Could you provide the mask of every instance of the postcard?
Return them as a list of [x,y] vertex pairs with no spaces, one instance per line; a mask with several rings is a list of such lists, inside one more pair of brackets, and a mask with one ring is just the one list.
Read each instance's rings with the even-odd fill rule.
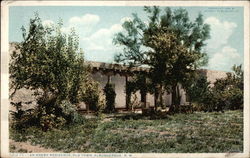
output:
[[5,158],[27,157],[113,157],[169,157],[173,158],[186,157],[235,157],[246,158],[250,156],[249,132],[249,89],[249,9],[250,3],[246,1],[2,1],[1,6],[1,156]]

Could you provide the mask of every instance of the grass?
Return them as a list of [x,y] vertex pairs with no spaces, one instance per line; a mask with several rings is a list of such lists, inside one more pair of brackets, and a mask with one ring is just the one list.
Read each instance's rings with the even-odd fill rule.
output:
[[13,130],[10,131],[12,140],[19,141],[28,141],[35,145],[35,144],[39,144],[44,147],[51,148],[55,150],[66,152],[80,152],[125,153],[138,153],[142,152],[147,153],[151,152],[164,153],[198,153],[239,152],[243,152],[243,111],[227,111],[224,113],[220,113],[216,112],[208,113],[199,112],[191,114],[178,114],[169,116],[163,119],[154,119],[147,117],[143,117],[138,114],[122,116],[109,116],[107,115],[102,118],[94,119],[87,119],[83,125],[78,125],[70,126],[60,129],[44,132],[34,127],[26,129],[23,134]]

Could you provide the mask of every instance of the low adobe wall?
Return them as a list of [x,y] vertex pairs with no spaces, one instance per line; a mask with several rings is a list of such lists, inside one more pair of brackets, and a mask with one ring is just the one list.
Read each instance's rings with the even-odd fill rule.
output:
[[[111,83],[115,84],[115,90],[116,94],[115,103],[116,108],[125,108],[126,106],[126,94],[125,90],[126,80],[125,76],[120,73],[112,73],[114,74],[110,75],[110,79]],[[34,96],[30,95],[33,93],[29,90],[25,89],[21,89],[16,92],[16,94],[12,100],[9,101],[17,102],[21,101],[26,102],[32,101],[33,102],[31,105],[27,105],[26,108],[34,107],[36,105]],[[208,81],[209,81],[213,84],[218,78],[222,78],[226,77],[226,72],[221,71],[209,70],[205,69],[202,69],[198,70],[201,75],[203,75],[207,76]],[[118,64],[112,64],[97,62],[87,62],[87,64],[91,64],[95,66],[96,67],[100,67],[112,69],[119,72],[122,71],[128,71],[126,67]],[[101,73],[101,71],[97,70],[98,71],[93,71],[92,75],[93,79],[99,82],[102,90],[108,81],[108,77],[107,74]],[[163,103],[167,105],[170,105],[172,101],[171,100],[171,94],[169,94],[165,92],[163,96]],[[146,97],[147,97],[147,104],[152,107],[154,106],[154,95],[148,93]],[[181,104],[185,104],[186,102],[186,95],[185,91],[181,88],[180,87],[181,103]],[[133,96],[132,95],[132,100],[136,100],[134,101],[140,102],[141,98],[139,91]],[[10,43],[9,51],[10,55],[15,50],[16,43]],[[145,68],[133,68],[132,71],[147,71],[147,69]],[[84,107],[81,108],[85,108],[85,105]]]
[[215,79],[219,79],[227,77],[227,73],[229,72],[222,71],[212,70],[205,69],[201,69],[199,70],[198,70],[200,74],[206,76],[208,81],[212,84],[217,80]]

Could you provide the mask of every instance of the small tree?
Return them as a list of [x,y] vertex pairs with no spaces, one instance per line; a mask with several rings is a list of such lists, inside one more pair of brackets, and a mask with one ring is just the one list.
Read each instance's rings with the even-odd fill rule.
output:
[[203,109],[203,105],[205,96],[209,96],[209,92],[211,87],[210,86],[210,82],[207,81],[207,77],[202,75],[198,74],[194,79],[189,86],[187,86],[186,90],[189,100],[190,104],[194,103],[195,104],[199,107],[196,107],[201,110]]
[[123,27],[125,31],[116,34],[114,38],[114,44],[120,45],[124,48],[122,53],[118,54],[115,58],[117,62],[123,62],[130,65],[137,66],[143,65],[149,67],[150,71],[147,76],[151,81],[154,88],[153,90],[155,95],[155,106],[162,106],[162,96],[164,89],[168,89],[172,94],[172,104],[176,105],[180,105],[180,98],[178,95],[178,86],[180,82],[185,87],[186,83],[194,76],[195,70],[206,63],[206,53],[202,52],[202,48],[205,44],[205,40],[209,38],[209,26],[203,22],[202,14],[199,14],[195,21],[189,21],[188,12],[184,9],[177,9],[173,11],[169,8],[166,7],[162,15],[160,7],[144,7],[145,12],[148,14],[148,22],[144,23],[136,14],[133,14],[133,19],[124,22]]
[[106,97],[106,106],[105,111],[108,112],[114,112],[115,110],[115,100],[116,94],[114,89],[114,85],[110,83],[107,83],[104,88],[104,92]]
[[105,95],[104,95],[102,90],[101,90],[98,82],[91,79],[90,76],[87,76],[86,80],[83,82],[82,83],[80,87],[80,91],[81,97],[80,101],[86,102],[84,103],[90,108],[88,109],[96,112],[98,111],[99,112],[103,110],[104,110],[106,104]]
[[[69,35],[67,35],[61,32],[62,22],[60,21],[57,25],[44,27],[37,13],[34,18],[30,20],[29,30],[27,30],[22,26],[23,40],[20,44],[18,44],[16,49],[21,52],[16,51],[15,50],[11,56],[10,71],[11,87],[14,91],[11,97],[15,94],[16,90],[23,88],[34,90],[37,97],[37,102],[38,106],[35,111],[36,115],[33,116],[37,118],[37,124],[45,126],[45,130],[53,125],[53,122],[64,122],[64,120],[71,122],[75,119],[67,115],[72,114],[71,107],[76,112],[76,104],[84,99],[81,93],[83,87],[82,84],[89,80],[87,68],[84,64],[84,58],[83,53],[78,46],[79,44],[78,37],[73,29],[71,31]],[[65,112],[69,110],[71,112]]]
[[238,66],[235,65],[232,67],[233,73],[227,73],[227,77],[219,79],[217,79],[213,86],[208,82],[206,77],[202,76],[198,76],[187,89],[187,92],[190,98],[190,102],[195,103],[197,103],[200,108],[201,109],[205,111],[221,111],[231,109],[229,110],[242,109],[243,107],[243,72],[241,66],[242,65]]
[[217,96],[218,98],[218,103],[222,103],[221,104],[216,106],[219,108],[216,108],[220,110],[223,109],[229,109],[233,110],[238,109],[243,109],[243,99],[244,91],[243,93],[244,87],[244,74],[241,65],[237,66],[235,65],[232,67],[233,73],[227,73],[227,77],[222,79],[217,79],[212,90],[213,90],[214,96]]

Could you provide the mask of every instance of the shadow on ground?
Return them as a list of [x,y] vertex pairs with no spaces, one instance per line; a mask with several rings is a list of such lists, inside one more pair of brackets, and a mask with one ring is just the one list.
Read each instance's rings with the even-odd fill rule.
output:
[[131,113],[121,113],[123,114],[118,113],[113,115],[108,116],[107,118],[111,118],[123,120],[146,120],[144,119],[149,120],[165,119],[170,119],[168,120],[172,119],[166,114],[158,114],[154,113],[148,114],[135,113],[129,112]]

